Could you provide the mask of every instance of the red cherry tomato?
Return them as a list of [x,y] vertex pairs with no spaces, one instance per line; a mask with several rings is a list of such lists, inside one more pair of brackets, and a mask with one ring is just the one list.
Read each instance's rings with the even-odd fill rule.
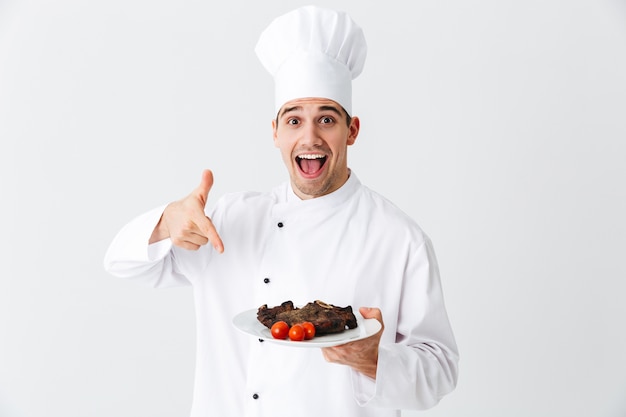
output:
[[305,334],[304,339],[307,340],[313,339],[315,335],[315,326],[310,322],[305,322],[301,324],[304,329]]
[[300,341],[304,340],[305,334],[305,332],[303,326],[299,324],[294,324],[289,330],[289,338],[293,341]]
[[271,328],[271,332],[272,336],[276,339],[286,339],[288,335],[290,330],[289,326],[286,322],[282,321],[277,321],[279,322],[274,323]]

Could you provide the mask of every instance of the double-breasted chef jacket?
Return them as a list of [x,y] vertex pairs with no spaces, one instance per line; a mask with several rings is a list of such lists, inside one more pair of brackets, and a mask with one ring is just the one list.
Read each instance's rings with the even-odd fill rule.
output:
[[[400,409],[425,409],[433,406],[456,386],[458,370],[458,351],[445,307],[437,262],[431,241],[413,220],[382,196],[362,184],[352,171],[348,181],[334,193],[308,200],[298,199],[288,181],[269,192],[241,192],[224,195],[207,211],[224,243],[225,251],[220,255],[208,244],[192,252],[172,245],[169,239],[148,246],[148,240],[164,209],[160,207],[137,217],[120,230],[105,255],[105,268],[114,275],[145,282],[156,288],[191,285],[195,304],[197,349],[194,390],[191,417],[226,416],[300,416],[383,417],[400,416]],[[343,365],[326,362],[319,348],[295,348],[265,341],[238,331],[231,322],[238,313],[264,305],[274,306],[288,300],[299,306],[318,299],[338,306],[379,307],[383,313],[384,329],[380,344],[376,379],[372,379]]]

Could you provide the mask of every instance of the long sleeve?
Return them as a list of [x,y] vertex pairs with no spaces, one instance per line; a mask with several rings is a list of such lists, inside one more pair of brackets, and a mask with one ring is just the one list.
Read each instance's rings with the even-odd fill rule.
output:
[[188,285],[187,279],[177,270],[173,254],[171,241],[167,239],[153,244],[148,243],[151,235],[162,214],[165,206],[161,206],[137,217],[123,227],[117,234],[111,243],[104,257],[104,267],[107,272],[119,277],[143,281],[147,284],[157,288]]
[[409,261],[406,268],[406,277],[395,336],[396,341],[388,340],[394,335],[388,335],[380,344],[377,376],[375,380],[353,371],[353,384],[357,401],[362,405],[386,408],[419,409],[427,409],[436,405],[442,397],[454,390],[458,376],[458,351],[444,305],[437,263],[430,240],[426,240]]

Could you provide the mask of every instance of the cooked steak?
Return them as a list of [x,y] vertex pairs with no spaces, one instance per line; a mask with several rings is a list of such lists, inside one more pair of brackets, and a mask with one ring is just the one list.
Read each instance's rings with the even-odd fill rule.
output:
[[311,302],[301,308],[295,308],[291,300],[284,302],[279,306],[269,308],[266,304],[258,308],[257,317],[260,322],[269,328],[277,321],[284,321],[290,326],[300,323],[307,322],[311,322],[315,327],[316,331],[316,335],[320,335],[343,332],[346,328],[352,329],[357,327],[357,321],[351,306],[343,307],[339,307],[316,300],[315,302]]

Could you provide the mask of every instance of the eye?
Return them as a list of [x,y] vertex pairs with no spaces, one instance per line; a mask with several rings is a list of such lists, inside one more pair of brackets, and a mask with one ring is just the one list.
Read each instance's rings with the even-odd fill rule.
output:
[[325,124],[329,124],[334,122],[335,121],[332,117],[328,116],[327,116],[320,118],[320,123]]
[[287,124],[290,125],[297,125],[299,124],[299,120],[294,118],[291,118],[287,120]]

